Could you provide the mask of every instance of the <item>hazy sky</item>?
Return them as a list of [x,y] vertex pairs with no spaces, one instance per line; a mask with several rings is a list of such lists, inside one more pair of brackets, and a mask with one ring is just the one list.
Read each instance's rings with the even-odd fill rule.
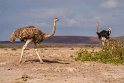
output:
[[0,41],[9,40],[9,35],[17,28],[29,25],[34,25],[38,27],[43,31],[47,33],[49,33],[52,31],[53,23],[53,18],[56,17],[60,19],[60,20],[57,24],[57,31],[55,35],[67,35],[72,36],[70,35],[83,36],[97,36],[96,33],[96,19],[99,19],[100,21],[100,30],[109,28],[107,27],[112,27],[113,31],[111,35],[112,36],[120,36],[124,35],[124,0],[0,0],[0,33],[1,33],[0,37]]

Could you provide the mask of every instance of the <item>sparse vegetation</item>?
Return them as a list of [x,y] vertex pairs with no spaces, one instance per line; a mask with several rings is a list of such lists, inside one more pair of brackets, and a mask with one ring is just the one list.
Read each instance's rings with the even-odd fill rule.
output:
[[1,44],[0,43],[0,48],[4,48],[5,47]]
[[103,49],[98,52],[89,52],[86,50],[82,48],[77,52],[77,56],[78,55],[75,59],[75,60],[86,61],[96,61],[106,63],[120,64],[124,64],[124,42],[118,41],[113,40],[113,41],[110,42],[110,44],[103,47],[101,48]]
[[43,45],[38,45],[37,48],[46,48],[51,46],[45,45],[41,44]]
[[54,47],[56,47],[60,48],[64,46],[64,44],[59,44]]
[[15,48],[11,48],[11,50],[16,51],[14,50],[18,50]]

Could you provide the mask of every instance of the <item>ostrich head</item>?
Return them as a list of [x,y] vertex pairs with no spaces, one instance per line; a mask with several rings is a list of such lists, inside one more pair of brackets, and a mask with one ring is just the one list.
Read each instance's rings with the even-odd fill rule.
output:
[[58,18],[54,18],[53,23],[54,21],[54,26],[56,26],[56,23],[60,20]]
[[56,23],[60,20],[58,18],[54,18],[53,21],[53,29],[51,34],[47,34],[47,33],[44,34],[44,38],[48,38],[54,35],[56,31]]
[[58,18],[54,18],[54,22],[56,22],[60,20]]
[[108,30],[110,34],[112,30],[111,28],[110,28],[108,28],[107,32]]

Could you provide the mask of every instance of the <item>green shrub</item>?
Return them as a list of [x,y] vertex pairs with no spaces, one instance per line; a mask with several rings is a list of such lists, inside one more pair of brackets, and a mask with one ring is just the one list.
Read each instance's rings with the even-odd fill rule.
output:
[[0,48],[4,48],[5,47],[1,44],[0,43]]
[[121,64],[124,64],[124,42],[117,41],[113,40],[115,41],[111,41],[110,44],[103,47],[101,48],[103,49],[98,52],[88,52],[87,50],[83,49],[83,48],[78,51],[77,54],[77,58],[76,56],[75,60],[86,61],[97,61],[105,63]]

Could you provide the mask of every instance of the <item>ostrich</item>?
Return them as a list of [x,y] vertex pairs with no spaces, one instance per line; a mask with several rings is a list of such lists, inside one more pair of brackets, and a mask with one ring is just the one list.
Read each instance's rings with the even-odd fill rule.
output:
[[109,43],[108,42],[110,38],[109,36],[110,36],[112,29],[110,28],[107,29],[109,30],[101,30],[103,31],[99,32],[99,20],[97,20],[96,23],[96,28],[97,32],[96,32],[98,36],[98,37],[104,47],[105,43]]
[[[53,23],[53,29],[51,34],[48,34],[43,32],[36,27],[34,26],[26,26],[18,29],[13,32],[10,37],[10,42],[13,42],[17,39],[15,38],[19,38],[21,41],[25,41],[25,43],[22,48],[21,55],[19,62],[20,64],[22,61],[24,51],[29,43],[32,42],[34,43],[35,47],[37,47],[37,43],[38,44],[44,40],[45,39],[50,37],[54,35],[56,31],[56,24],[59,19],[58,18],[54,18]],[[44,63],[43,62],[39,55],[37,48],[35,48],[36,55],[37,55],[40,61],[40,63]]]

